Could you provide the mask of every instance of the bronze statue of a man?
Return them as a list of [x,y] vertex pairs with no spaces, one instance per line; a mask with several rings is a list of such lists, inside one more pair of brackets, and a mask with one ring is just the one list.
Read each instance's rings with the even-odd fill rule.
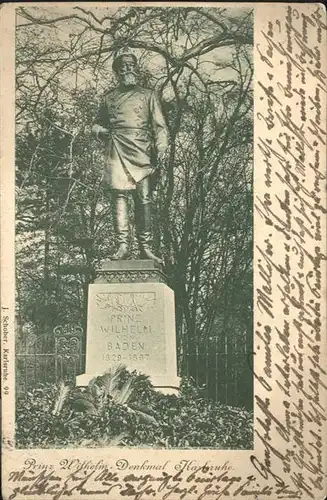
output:
[[153,159],[165,151],[168,145],[168,132],[158,96],[155,91],[140,87],[139,82],[139,75],[138,62],[135,55],[127,52],[120,54],[114,58],[113,69],[117,76],[119,83],[118,87],[110,91],[105,95],[92,129],[92,133],[96,138],[105,142],[105,170],[104,181],[107,182],[112,191],[114,223],[119,246],[112,260],[126,259],[130,253],[128,244],[129,236],[128,195],[131,191],[134,198],[136,233],[138,241],[141,259],[151,259],[161,263],[160,258],[153,254],[151,247],[152,234],[151,229],[151,188],[150,177],[155,171],[157,167]]

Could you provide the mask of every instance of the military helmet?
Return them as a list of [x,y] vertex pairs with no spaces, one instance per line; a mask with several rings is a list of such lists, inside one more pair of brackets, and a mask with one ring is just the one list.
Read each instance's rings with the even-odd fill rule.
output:
[[127,48],[124,49],[121,49],[115,52],[113,56],[113,58],[112,69],[117,73],[119,66],[120,61],[123,56],[127,56],[132,57],[136,65],[138,62],[137,58],[133,52],[132,52]]

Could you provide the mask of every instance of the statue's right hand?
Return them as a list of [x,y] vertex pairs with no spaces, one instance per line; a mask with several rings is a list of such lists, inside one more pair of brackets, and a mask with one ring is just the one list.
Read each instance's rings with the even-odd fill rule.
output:
[[100,132],[99,130],[98,137],[99,139],[103,141],[106,141],[107,140],[110,133],[110,131],[108,129],[102,128]]
[[95,138],[99,140],[106,141],[110,132],[109,131],[108,129],[98,124],[94,124],[92,128],[92,134]]

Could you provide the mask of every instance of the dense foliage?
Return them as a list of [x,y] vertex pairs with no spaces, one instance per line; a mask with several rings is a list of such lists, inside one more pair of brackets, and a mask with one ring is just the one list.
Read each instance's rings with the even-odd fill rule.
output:
[[183,379],[179,395],[164,395],[154,390],[147,377],[123,370],[119,375],[116,388],[105,394],[98,389],[104,386],[100,383],[94,384],[83,390],[70,389],[69,393],[63,394],[63,386],[41,385],[25,395],[20,397],[17,403],[16,446],[22,448],[34,448],[82,446],[90,447],[105,446],[172,448],[191,448],[248,449],[252,447],[253,418],[252,413],[240,408],[233,408],[202,398],[198,391],[190,381]]

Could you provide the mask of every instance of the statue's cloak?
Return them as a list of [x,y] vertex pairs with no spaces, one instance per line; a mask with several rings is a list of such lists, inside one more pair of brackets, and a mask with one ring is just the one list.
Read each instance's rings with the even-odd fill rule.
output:
[[162,152],[168,147],[168,132],[159,99],[155,91],[137,86],[125,91],[119,88],[113,90],[106,94],[102,102],[93,126],[93,133],[98,134],[102,127],[109,129],[110,133],[105,150],[105,160],[104,179],[112,189],[125,190],[135,189],[137,183],[154,172],[156,168],[153,159],[155,152]]

